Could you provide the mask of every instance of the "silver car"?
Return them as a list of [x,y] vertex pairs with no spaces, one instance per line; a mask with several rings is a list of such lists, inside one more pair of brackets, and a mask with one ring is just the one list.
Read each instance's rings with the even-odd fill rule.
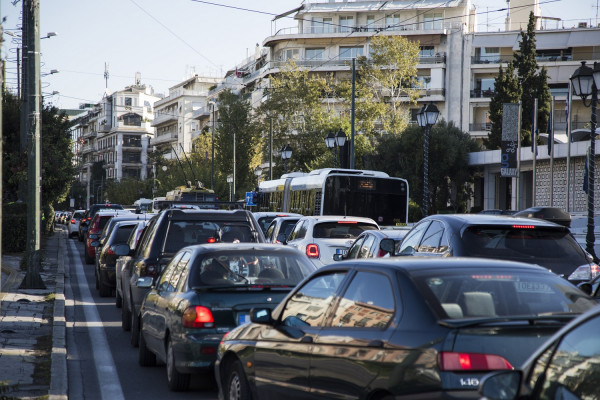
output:
[[379,230],[378,224],[372,219],[364,217],[342,216],[306,216],[299,219],[294,228],[287,239],[286,244],[296,248],[306,255],[313,263],[318,268],[333,262],[333,254],[345,254],[353,242],[363,231],[370,230]]
[[67,222],[67,224],[68,236],[71,237],[75,235],[78,235],[80,222],[84,215],[86,210],[78,210],[74,211],[71,217]]

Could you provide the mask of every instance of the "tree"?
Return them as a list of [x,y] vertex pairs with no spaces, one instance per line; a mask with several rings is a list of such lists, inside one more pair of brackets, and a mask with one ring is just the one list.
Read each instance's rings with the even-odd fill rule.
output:
[[491,129],[487,139],[482,140],[488,150],[500,149],[502,137],[502,115],[504,103],[514,103],[518,102],[521,96],[521,89],[514,73],[514,66],[512,62],[509,62],[505,73],[501,65],[498,74],[495,79],[495,92],[490,102],[490,113],[489,117],[491,122]]
[[[432,127],[430,136],[429,157],[430,162],[429,179],[431,201],[430,210],[432,214],[436,213],[440,210],[450,209],[454,212],[465,212],[467,208],[467,201],[471,196],[469,185],[473,180],[473,170],[469,168],[468,159],[468,152],[480,150],[477,144],[468,133],[463,132],[452,123],[442,121]],[[423,152],[424,136],[422,128],[414,125],[408,127],[399,136],[393,135],[386,135],[381,138],[376,150],[377,157],[374,161],[375,169],[382,170],[393,176],[405,178],[409,183],[409,192],[412,199],[421,199],[423,194]]]

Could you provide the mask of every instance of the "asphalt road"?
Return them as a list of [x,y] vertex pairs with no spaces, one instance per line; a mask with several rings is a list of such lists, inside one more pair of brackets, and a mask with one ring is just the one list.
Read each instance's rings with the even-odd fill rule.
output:
[[165,365],[153,367],[140,367],[137,362],[138,350],[129,344],[129,332],[122,331],[120,309],[115,307],[114,297],[100,298],[96,289],[92,265],[85,264],[83,258],[83,244],[75,238],[68,240],[66,252],[65,269],[65,294],[66,298],[68,390],[69,398],[91,400],[101,399],[107,400],[161,398],[178,399],[217,399],[216,385],[200,376],[192,378],[192,383],[189,391],[177,393],[168,390]]

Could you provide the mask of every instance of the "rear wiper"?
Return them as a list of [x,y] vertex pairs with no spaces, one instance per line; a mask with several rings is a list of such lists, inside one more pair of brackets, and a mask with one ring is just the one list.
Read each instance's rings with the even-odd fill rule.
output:
[[535,325],[539,323],[555,322],[558,321],[562,323],[568,322],[578,316],[580,314],[567,312],[557,312],[555,313],[549,312],[535,315],[528,315],[497,317],[474,318],[452,319],[445,319],[437,321],[439,325],[451,328],[459,328],[484,325],[497,323],[525,321],[531,325]]

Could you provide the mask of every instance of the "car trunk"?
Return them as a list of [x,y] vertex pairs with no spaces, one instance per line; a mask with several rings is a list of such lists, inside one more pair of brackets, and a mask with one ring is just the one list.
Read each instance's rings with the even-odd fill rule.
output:
[[333,262],[333,255],[338,253],[345,254],[355,239],[318,239],[319,251],[319,257],[322,263],[328,264]]

